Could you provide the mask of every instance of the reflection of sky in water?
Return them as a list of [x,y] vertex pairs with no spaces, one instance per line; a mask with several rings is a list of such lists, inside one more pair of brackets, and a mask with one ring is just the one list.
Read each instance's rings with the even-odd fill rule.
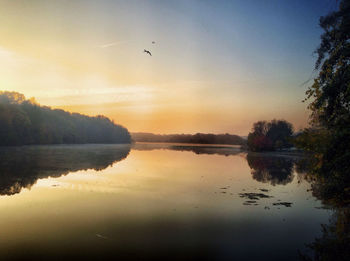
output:
[[[0,253],[21,253],[21,249],[30,248],[34,254],[38,252],[50,255],[62,254],[62,249],[91,257],[103,250],[104,256],[137,250],[148,255],[155,255],[155,248],[160,256],[164,250],[174,254],[184,253],[197,257],[203,254],[208,257],[227,259],[247,257],[263,260],[267,257],[274,259],[294,260],[298,250],[320,233],[320,223],[326,223],[330,213],[322,209],[315,209],[320,205],[307,190],[310,186],[292,167],[291,179],[286,182],[260,182],[252,175],[256,170],[246,160],[246,154],[238,153],[228,156],[217,154],[199,154],[192,151],[166,150],[148,150],[137,148],[131,150],[127,158],[98,171],[91,169],[76,170],[72,173],[59,177],[48,177],[40,179],[31,187],[11,196],[0,196],[0,207],[2,214],[0,218],[1,233],[0,240]],[[239,197],[238,193],[250,193],[263,193],[273,197],[257,200],[258,205],[244,206],[245,199]],[[293,202],[292,207],[274,206],[273,202]],[[267,193],[259,189],[269,189]],[[99,148],[101,154],[104,149]],[[268,169],[268,163],[264,170]]]

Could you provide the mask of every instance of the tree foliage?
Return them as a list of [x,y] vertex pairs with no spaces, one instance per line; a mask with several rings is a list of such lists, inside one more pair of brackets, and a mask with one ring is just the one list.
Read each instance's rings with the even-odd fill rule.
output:
[[350,159],[350,0],[344,0],[339,3],[339,10],[320,18],[320,26],[324,31],[321,37],[321,41],[320,45],[316,51],[318,57],[315,66],[319,73],[313,84],[306,92],[307,96],[306,100],[310,100],[311,120],[312,127],[306,130],[296,140],[296,145],[312,153],[312,166],[311,171],[315,174],[322,177],[326,186],[324,186],[325,193],[330,197],[330,191],[337,192],[334,196],[348,202],[350,189],[349,187]]
[[0,145],[15,145],[38,144],[53,144],[102,143],[130,143],[130,135],[126,128],[116,124],[107,118],[103,116],[90,117],[76,113],[71,113],[61,110],[38,105],[34,99],[26,100],[24,95],[14,92],[6,92],[0,91]]
[[311,120],[312,127],[304,131],[296,140],[296,145],[311,153],[309,176],[312,181],[312,194],[335,211],[335,219],[331,224],[323,227],[323,235],[309,246],[314,252],[314,258],[303,255],[303,260],[349,260],[350,235],[349,237],[350,228],[349,224],[350,216],[349,206],[350,202],[350,76],[350,0],[342,0],[339,4],[339,10],[320,18],[320,26],[324,31],[321,37],[321,43],[316,52],[318,57],[315,66],[319,73],[313,84],[306,92],[307,98],[310,102]]
[[293,128],[292,124],[284,120],[272,120],[271,122],[261,121],[254,123],[252,130],[248,136],[248,148],[253,151],[269,151],[287,148],[289,148],[292,146],[291,141],[291,137],[293,133]]
[[[345,173],[349,173],[350,149],[350,0],[342,0],[339,5],[339,10],[320,18],[320,25],[324,32],[321,36],[321,43],[316,52],[318,57],[314,68],[319,71],[318,77],[314,81],[313,85],[306,92],[307,96],[306,100],[310,100],[311,119],[312,129],[307,130],[298,142],[299,145],[306,150],[313,151],[319,160],[316,164],[323,173],[331,174],[340,170]],[[311,136],[317,136],[320,142],[315,143],[315,139]]]
[[319,70],[319,76],[314,80],[314,84],[307,90],[307,99],[312,99],[311,103],[309,106],[312,112],[312,116],[313,124],[322,126],[331,129],[343,129],[346,125],[348,128],[350,121],[350,0],[344,0],[340,3],[339,10],[328,15],[320,18],[320,25],[324,32],[321,36],[321,43],[316,52],[318,56],[314,69]]

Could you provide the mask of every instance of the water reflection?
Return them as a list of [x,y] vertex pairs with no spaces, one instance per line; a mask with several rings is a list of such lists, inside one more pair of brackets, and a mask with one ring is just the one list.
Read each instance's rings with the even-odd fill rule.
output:
[[148,143],[137,143],[133,145],[132,149],[136,150],[145,151],[157,150],[162,149],[166,150],[185,151],[189,151],[199,155],[199,154],[218,155],[228,156],[233,155],[237,155],[241,153],[242,153],[238,146],[212,145],[195,144],[185,145],[177,144],[155,143],[154,144]]
[[350,253],[349,249],[350,245],[350,210],[349,206],[344,208],[339,208],[335,209],[333,214],[329,220],[329,224],[322,224],[321,228],[322,232],[321,236],[316,238],[313,242],[306,245],[312,253],[310,253],[299,251],[300,260],[306,261],[331,260],[344,261],[350,259]]
[[[304,180],[304,174],[306,173],[307,163],[301,155],[288,155],[256,153],[248,153],[246,157],[248,164],[252,171],[251,172],[253,179],[263,183],[268,183],[272,185],[285,185],[293,181],[294,177],[294,170],[298,175],[298,180]],[[243,154],[243,152],[237,147],[214,145],[189,145],[158,143],[153,144],[149,143],[137,143],[132,146],[134,150],[144,151],[161,150],[189,151],[196,154],[219,155],[226,156]]]
[[93,169],[97,171],[103,170],[114,163],[122,160],[128,156],[130,149],[130,145],[75,145],[73,146],[63,145],[57,146],[35,146],[13,147],[0,147],[0,195],[12,195],[20,192],[24,188],[30,188],[39,179],[50,177],[58,177],[73,172],[81,170]]
[[312,195],[323,203],[323,208],[330,210],[332,214],[328,222],[321,225],[321,236],[316,236],[313,242],[306,244],[308,251],[302,251],[299,253],[300,259],[305,261],[318,260],[350,260],[350,202],[348,185],[349,183],[349,179],[347,175],[329,176],[321,171],[315,171],[315,169],[306,164],[310,173],[305,175],[305,179],[311,183],[312,191]]
[[[39,179],[44,178],[31,188],[30,193],[21,193],[14,197],[0,197],[1,218],[0,255],[1,260],[135,260],[297,260],[298,249],[305,250],[304,243],[312,241],[314,237],[319,236],[319,224],[327,222],[329,216],[325,209],[319,209],[319,203],[309,199],[311,195],[307,182],[296,183],[287,181],[298,174],[294,170],[300,169],[294,159],[286,158],[287,164],[281,157],[253,154],[248,156],[235,148],[220,146],[189,146],[177,144],[135,144],[127,160],[110,168],[106,167],[128,156],[130,148],[126,146],[105,145],[69,146],[46,146],[15,148],[0,148],[0,193],[9,195],[18,192],[24,187],[30,187]],[[270,177],[263,185],[252,178],[251,171],[259,171],[259,165]],[[259,204],[255,206],[244,205],[242,196],[258,196]],[[86,169],[102,170],[99,174],[91,171],[60,176],[72,172]],[[57,189],[45,184],[52,184],[48,176],[57,177],[54,182],[62,188]],[[274,187],[270,180],[277,184],[285,182],[286,186]],[[293,207],[276,205],[292,201]]]
[[272,156],[267,156],[263,154],[247,153],[247,161],[249,166],[252,170],[251,173],[253,178],[259,182],[268,183],[272,185],[285,185],[293,181],[294,176],[293,169],[294,171],[294,166],[300,160],[292,157]]

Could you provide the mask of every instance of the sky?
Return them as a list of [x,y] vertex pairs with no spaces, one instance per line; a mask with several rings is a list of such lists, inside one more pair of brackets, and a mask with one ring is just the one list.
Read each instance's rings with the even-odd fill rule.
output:
[[[313,53],[319,44],[322,31],[318,25],[319,17],[335,10],[336,0],[233,0],[229,1],[219,0],[62,0],[0,0],[0,90],[16,91],[24,94],[27,98],[34,97],[42,105],[90,115],[105,115],[134,132],[173,133],[230,133],[247,136],[253,123],[260,120],[285,119],[293,124],[296,130],[307,126],[309,112],[306,104],[301,102],[305,97],[305,91],[312,82],[302,84],[316,75],[313,70],[316,57]],[[143,53],[144,49],[149,50],[153,56]]]

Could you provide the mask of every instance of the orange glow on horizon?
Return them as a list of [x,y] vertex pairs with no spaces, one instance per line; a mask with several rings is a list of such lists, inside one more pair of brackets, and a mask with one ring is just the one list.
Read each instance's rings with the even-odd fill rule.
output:
[[[2,39],[0,46],[0,89],[23,93],[27,98],[34,97],[40,104],[89,115],[103,114],[126,127],[132,132],[177,133],[228,133],[247,135],[253,123],[259,120],[284,119],[291,122],[296,129],[307,126],[308,113],[305,105],[301,101],[305,96],[305,88],[299,88],[298,84],[305,81],[304,75],[309,73],[290,69],[291,65],[273,61],[279,59],[274,50],[265,55],[259,51],[260,46],[254,46],[235,40],[235,47],[230,45],[232,35],[223,34],[220,41],[214,41],[216,34],[225,29],[216,19],[212,21],[217,31],[206,31],[189,16],[184,16],[171,9],[157,9],[159,5],[143,4],[142,13],[136,6],[125,4],[126,15],[116,8],[115,3],[109,3],[96,9],[95,4],[87,5],[80,3],[69,5],[62,5],[59,1],[49,4],[28,5],[9,1],[0,12],[4,26],[0,28]],[[235,32],[236,36],[246,37],[243,28]],[[143,53],[144,48],[152,50],[152,57]],[[83,12],[76,12],[77,8],[82,8]]]

